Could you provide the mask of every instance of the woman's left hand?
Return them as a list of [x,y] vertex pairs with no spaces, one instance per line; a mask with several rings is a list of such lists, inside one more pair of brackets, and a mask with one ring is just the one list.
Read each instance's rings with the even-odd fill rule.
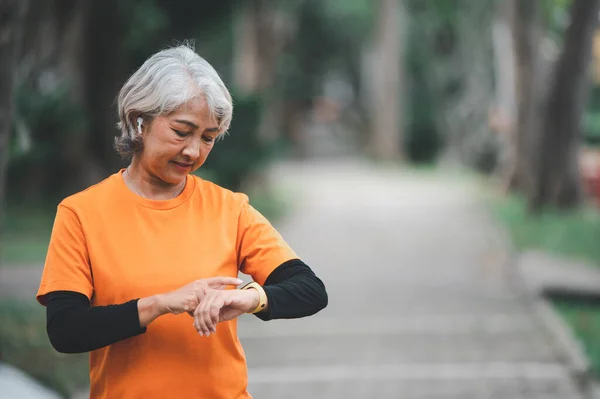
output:
[[216,327],[217,323],[234,319],[252,310],[258,305],[259,299],[259,294],[255,289],[241,290],[223,290],[209,289],[206,294],[197,307],[194,312],[194,326],[201,336],[210,336],[210,334],[216,332]]

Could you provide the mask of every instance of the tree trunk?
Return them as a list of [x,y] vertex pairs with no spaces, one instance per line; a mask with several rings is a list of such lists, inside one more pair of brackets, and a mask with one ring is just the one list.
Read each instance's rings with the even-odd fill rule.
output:
[[542,62],[539,50],[542,30],[540,4],[538,0],[515,0],[515,6],[513,24],[513,41],[515,52],[517,107],[516,124],[509,141],[509,151],[515,156],[509,162],[505,184],[510,191],[525,192],[530,185],[531,163],[530,156],[533,150],[532,143],[533,134],[540,128],[540,101],[542,95],[539,91],[540,85],[544,80],[540,73]]
[[402,141],[401,120],[400,116],[402,112],[401,91],[401,63],[403,38],[401,38],[399,19],[401,11],[400,0],[378,0],[378,18],[376,23],[377,29],[376,34],[373,94],[373,124],[370,147],[372,154],[379,159],[399,159],[402,153],[401,145]]
[[259,86],[259,80],[260,62],[258,52],[258,40],[257,36],[258,32],[257,26],[259,22],[258,19],[256,2],[252,1],[246,1],[239,4],[239,10],[234,14],[237,18],[234,24],[235,30],[234,80],[236,88],[242,93],[253,93],[257,91]]
[[[0,243],[2,233],[5,208],[6,186],[6,172],[9,153],[8,148],[14,113],[14,100],[15,74],[20,46],[22,19],[28,1],[18,0],[0,0]],[[0,245],[0,256],[3,251]]]
[[491,128],[496,134],[500,144],[497,167],[497,173],[503,182],[506,190],[506,183],[512,173],[516,161],[515,150],[516,129],[515,124],[517,111],[516,100],[515,54],[512,34],[515,15],[514,9],[515,1],[511,0],[497,3],[497,14],[493,23],[492,28],[494,55],[494,64],[496,95],[495,105],[489,115],[489,123]]
[[[95,44],[89,47],[85,56],[87,63],[85,72],[87,92],[86,103],[88,107],[90,120],[89,127],[88,150],[91,155],[90,159],[98,160],[98,164],[105,168],[99,174],[103,176],[126,165],[113,149],[114,137],[120,133],[116,126],[117,114],[117,105],[115,99],[124,81],[130,72],[126,66],[130,55],[121,43],[125,35],[124,22],[119,12],[118,0],[91,1],[87,31],[88,41]],[[110,24],[111,29],[105,29]]]
[[281,101],[273,87],[277,63],[283,46],[287,38],[282,21],[284,17],[273,0],[253,0],[240,2],[235,14],[237,18],[234,25],[235,29],[234,78],[236,89],[243,94],[254,94],[261,93],[264,97],[265,105],[259,128],[259,136],[264,142],[269,142],[277,138],[278,131],[277,127],[280,122],[281,114]]
[[530,210],[536,211],[545,206],[555,206],[561,208],[570,208],[578,205],[581,200],[581,195],[578,165],[578,147],[581,134],[581,121],[589,86],[589,66],[591,58],[593,37],[597,24],[600,7],[600,0],[575,0],[572,4],[570,12],[570,24],[566,32],[564,46],[556,65],[548,96],[545,102],[543,127],[536,136],[537,142],[534,161],[534,179],[529,197]]

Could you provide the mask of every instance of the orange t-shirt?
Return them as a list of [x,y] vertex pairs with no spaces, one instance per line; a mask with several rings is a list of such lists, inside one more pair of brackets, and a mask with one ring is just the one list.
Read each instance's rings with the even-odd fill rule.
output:
[[[238,270],[249,275],[262,285],[273,270],[282,263],[297,257],[280,235],[260,213],[250,206],[245,195],[232,192],[189,174],[184,191],[174,199],[161,201],[145,199],[131,192],[123,182],[122,170],[100,183],[63,200],[58,208],[37,300],[44,305],[44,295],[59,290],[75,291],[86,295],[94,306],[116,304],[173,290],[194,280],[216,276],[238,277]],[[186,313],[179,315],[164,315],[152,322],[145,333],[90,352],[91,398],[212,398],[251,398],[247,391],[247,370],[244,352],[238,339],[236,320],[219,323],[216,333],[207,338],[199,336],[192,324],[192,318]]]

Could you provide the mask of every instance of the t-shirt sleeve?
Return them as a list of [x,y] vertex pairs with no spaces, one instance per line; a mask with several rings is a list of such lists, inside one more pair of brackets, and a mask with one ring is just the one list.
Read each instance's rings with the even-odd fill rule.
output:
[[238,224],[237,244],[238,262],[239,267],[242,273],[252,276],[253,280],[262,285],[263,285],[271,272],[284,262],[297,258],[296,254],[285,241],[281,235],[262,214],[252,207],[246,200],[243,204],[240,214]]
[[44,306],[46,302],[46,294],[55,291],[73,291],[81,293],[91,299],[93,291],[92,275],[85,236],[79,218],[75,212],[64,204],[58,206],[40,285],[36,298]]

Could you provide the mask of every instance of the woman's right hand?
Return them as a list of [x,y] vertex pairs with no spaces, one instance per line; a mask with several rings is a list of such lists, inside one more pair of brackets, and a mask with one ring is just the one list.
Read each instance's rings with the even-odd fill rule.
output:
[[240,285],[243,281],[237,278],[229,277],[214,277],[194,281],[180,288],[170,292],[158,295],[158,299],[164,315],[165,313],[180,314],[186,312],[191,314],[196,308],[204,297],[209,289],[222,289],[230,285],[236,286]]

